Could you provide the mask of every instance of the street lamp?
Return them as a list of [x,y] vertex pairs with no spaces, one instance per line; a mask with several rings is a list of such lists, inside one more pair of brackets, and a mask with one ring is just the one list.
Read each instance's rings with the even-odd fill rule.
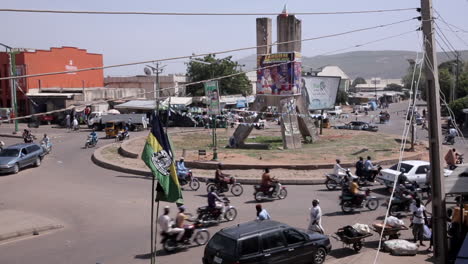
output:
[[[17,110],[16,89],[16,79],[10,79],[10,89],[11,87],[10,104],[15,118],[16,116],[17,118]],[[15,62],[15,58],[11,55],[15,55],[15,52],[14,52],[12,47],[9,46],[2,43],[0,43],[1,46],[5,47],[7,53],[8,53],[10,68],[10,74],[9,72],[10,77],[16,76]],[[14,119],[15,125],[15,131],[12,133],[15,134],[18,132],[18,119]]]
[[[213,152],[213,156],[212,160],[216,161],[217,159],[218,161],[217,143],[217,139],[216,128],[217,125],[216,120],[216,115],[212,115],[213,123],[212,140]],[[202,64],[209,65],[218,64],[219,62],[219,60],[217,60],[213,63],[211,63],[195,59],[191,59],[190,61]],[[213,67],[210,67],[211,73],[212,78],[214,78],[214,71]],[[220,109],[219,104],[220,96],[219,98],[218,96],[218,106]]]

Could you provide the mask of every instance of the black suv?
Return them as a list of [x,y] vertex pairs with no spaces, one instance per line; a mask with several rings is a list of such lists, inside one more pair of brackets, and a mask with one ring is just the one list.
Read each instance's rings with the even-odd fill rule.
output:
[[326,255],[330,252],[331,248],[330,240],[327,236],[316,233],[307,233],[279,222],[270,220],[258,221],[245,222],[232,227],[222,229],[213,236],[205,248],[203,260],[203,264],[237,264],[263,263],[267,264],[281,263],[285,264],[290,263],[298,264],[307,263],[321,264],[325,261]]

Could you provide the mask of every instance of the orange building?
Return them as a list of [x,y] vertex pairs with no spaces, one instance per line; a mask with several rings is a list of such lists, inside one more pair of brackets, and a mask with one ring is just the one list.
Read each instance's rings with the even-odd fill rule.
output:
[[[98,87],[104,87],[104,81],[103,70],[97,70],[78,72],[72,72],[73,70],[103,66],[103,58],[102,54],[97,54],[89,53],[84,49],[80,49],[73,47],[63,47],[59,48],[52,48],[49,50],[36,50],[32,51],[26,50],[15,54],[16,75],[27,75],[54,72],[70,71],[70,73],[54,75],[42,76],[19,79],[17,83],[19,87],[17,91],[18,111],[18,115],[24,115],[33,112],[41,112],[41,109],[31,109],[26,94],[32,89],[40,90],[44,88],[61,88],[65,93],[67,88],[82,89]],[[11,107],[11,88],[9,80],[0,80],[0,107]],[[10,76],[9,55],[5,52],[0,52],[0,77],[5,77]]]

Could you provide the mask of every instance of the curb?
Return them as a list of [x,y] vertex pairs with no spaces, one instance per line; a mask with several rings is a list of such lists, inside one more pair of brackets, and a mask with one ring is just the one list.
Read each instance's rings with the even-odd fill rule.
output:
[[[148,177],[152,177],[152,173],[150,171],[139,169],[134,169],[121,166],[117,163],[112,162],[107,160],[102,156],[101,151],[112,144],[118,144],[116,143],[112,143],[101,147],[95,150],[91,158],[93,162],[97,165],[106,169],[112,170],[125,173],[143,176]],[[323,184],[326,179],[316,179],[294,178],[288,179],[282,179],[280,183],[287,185],[310,185]],[[248,178],[236,178],[236,182],[243,184],[247,184],[251,185],[260,183],[260,179]],[[201,176],[196,178],[205,183],[207,179],[211,179],[213,177],[205,177]],[[212,163],[215,165],[218,163]]]
[[[229,170],[238,170],[259,169],[263,169],[267,167],[271,169],[278,169],[301,170],[308,170],[329,169],[333,169],[334,164],[306,164],[290,165],[286,164],[272,165],[263,165],[253,164],[249,165],[239,164],[229,164],[223,163],[223,168]],[[185,161],[187,166],[196,169],[217,169],[219,162],[217,161]],[[125,157],[130,158],[137,159],[140,155],[125,149],[126,146],[136,140],[143,137],[137,137],[129,141],[122,143],[118,149],[118,153]],[[386,165],[391,165],[398,162],[400,160],[398,159],[393,159],[377,161],[376,160],[375,164]],[[403,158],[406,160],[416,160],[421,159],[423,153],[419,153],[414,155]],[[342,163],[341,165],[344,167],[354,167],[356,163]]]
[[4,137],[15,138],[24,138],[20,135],[8,134],[0,133],[0,137]]
[[46,226],[45,226],[34,228],[25,229],[21,231],[11,232],[13,233],[0,234],[0,241],[2,241],[25,236],[37,235],[41,232],[49,231],[63,228],[65,226],[61,225],[48,225]]

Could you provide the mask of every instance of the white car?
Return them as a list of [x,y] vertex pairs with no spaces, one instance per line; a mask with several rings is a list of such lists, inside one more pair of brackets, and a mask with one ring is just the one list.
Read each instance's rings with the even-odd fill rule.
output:
[[[427,173],[430,167],[430,163],[426,161],[414,160],[409,160],[405,161],[402,161],[400,170],[401,169],[410,182],[416,181],[422,188],[426,187],[426,181]],[[381,170],[380,174],[376,178],[376,180],[387,187],[393,187],[394,180],[401,172],[397,170],[398,164],[395,164],[389,168]],[[450,170],[444,169],[444,176],[448,176],[453,172]]]
[[330,115],[334,115],[338,116],[342,114],[343,112],[342,107],[340,106],[335,106],[333,110],[328,111],[326,112]]

